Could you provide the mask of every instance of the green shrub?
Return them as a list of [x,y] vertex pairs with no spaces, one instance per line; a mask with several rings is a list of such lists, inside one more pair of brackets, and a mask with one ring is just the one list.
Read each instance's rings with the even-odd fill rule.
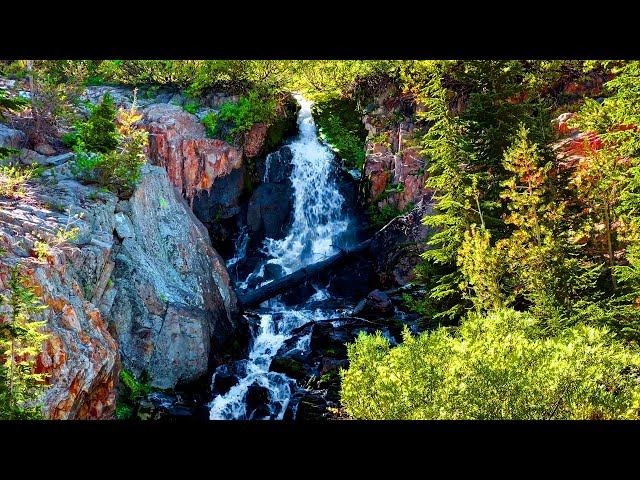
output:
[[250,130],[253,125],[257,123],[262,123],[269,124],[273,122],[276,116],[276,99],[263,97],[257,90],[253,90],[246,96],[240,98],[237,104],[227,103],[222,105],[218,114],[211,112],[206,116],[201,121],[205,127],[209,136],[215,138],[221,138],[230,143],[239,138],[240,135]]
[[34,165],[23,167],[15,165],[0,166],[0,196],[4,196],[12,198],[20,198],[25,196],[25,185],[28,180],[41,174],[42,167],[39,167],[37,163],[32,164]]
[[[115,150],[103,153],[81,151],[81,142],[76,147],[77,154],[75,163],[71,168],[73,174],[83,181],[94,182],[124,198],[129,197],[140,177],[140,169],[146,161],[144,150],[148,137],[148,132],[135,126],[142,116],[136,112],[135,100],[129,111],[120,110],[120,125],[118,131],[119,142]],[[99,138],[95,139],[100,142]]]
[[117,127],[115,120],[117,113],[113,100],[108,92],[103,97],[101,103],[94,107],[90,107],[91,111],[89,119],[85,122],[82,122],[77,125],[77,134],[76,147],[78,151],[106,153],[113,151],[119,145],[119,139]]
[[196,113],[198,108],[198,104],[194,103],[191,103],[183,105],[183,109],[188,112],[192,114],[194,114]]
[[615,339],[606,329],[577,325],[563,331],[556,337],[543,337],[534,318],[527,314],[505,309],[483,316],[471,313],[454,335],[445,327],[413,337],[405,328],[403,343],[393,348],[379,332],[375,335],[362,334],[347,348],[351,367],[343,373],[341,400],[350,416],[357,419],[638,419],[640,415],[640,352],[636,346],[627,346]]
[[366,132],[361,121],[361,116],[354,101],[339,99],[332,99],[325,101],[320,101],[313,105],[314,118],[319,130],[320,137],[332,147],[343,161],[346,167],[351,170],[361,170],[364,164],[366,154],[365,150]]
[[71,149],[77,145],[78,141],[78,133],[74,131],[74,132],[67,133],[62,135],[62,141],[65,147],[69,148]]
[[391,204],[386,204],[381,208],[379,208],[375,205],[370,205],[365,212],[373,226],[379,228],[385,225],[394,218],[403,213],[395,206]]

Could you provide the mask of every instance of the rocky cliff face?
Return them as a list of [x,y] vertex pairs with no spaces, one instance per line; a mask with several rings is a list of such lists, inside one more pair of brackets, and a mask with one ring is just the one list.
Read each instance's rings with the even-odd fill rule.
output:
[[195,217],[186,203],[171,185],[164,169],[147,165],[143,169],[143,176],[133,196],[128,200],[119,202],[114,215],[116,235],[121,244],[114,258],[114,293],[106,298],[102,307],[113,326],[123,354],[123,365],[138,376],[146,371],[151,385],[161,388],[171,388],[180,383],[193,382],[206,373],[212,339],[214,347],[220,347],[238,326],[236,300],[223,260],[212,247],[206,229]]
[[377,254],[374,259],[375,269],[380,284],[385,288],[391,288],[406,284],[415,278],[414,268],[420,261],[419,255],[428,248],[426,241],[432,230],[419,221],[426,215],[431,215],[433,206],[432,197],[434,192],[424,186],[428,176],[426,160],[422,155],[416,139],[417,127],[413,120],[415,114],[421,107],[410,98],[390,90],[382,93],[374,102],[374,108],[362,120],[368,132],[365,163],[361,180],[361,189],[364,203],[378,211],[390,210],[394,215],[403,213],[379,235],[372,248]]
[[[38,369],[51,375],[48,382],[51,386],[46,392],[44,414],[50,419],[95,419],[110,418],[115,410],[115,386],[120,368],[120,358],[117,344],[107,329],[105,320],[97,307],[96,297],[113,247],[113,211],[117,200],[112,195],[101,193],[94,200],[89,198],[97,189],[83,186],[71,180],[62,180],[54,186],[41,185],[37,188],[28,188],[26,197],[19,199],[0,198],[0,236],[6,253],[0,261],[1,288],[5,290],[7,283],[8,267],[19,262],[44,303],[50,307],[38,315],[47,322],[45,331],[50,334],[37,363]],[[54,246],[52,239],[59,230],[63,231],[76,214],[83,216],[72,225],[80,230],[77,240]],[[44,240],[50,244],[49,254],[38,260],[34,250],[35,242]],[[72,216],[63,212],[68,207]]]
[[[40,314],[47,322],[46,331],[51,334],[38,361],[38,368],[51,374],[45,400],[44,414],[51,419],[90,419],[111,418],[115,408],[115,389],[121,365],[136,375],[146,372],[150,385],[165,388],[192,381],[207,373],[207,363],[214,350],[239,327],[234,295],[223,261],[211,246],[206,230],[172,186],[164,169],[148,165],[143,167],[142,178],[132,197],[124,202],[94,186],[81,185],[70,176],[68,164],[64,163],[46,172],[40,180],[32,182],[23,198],[15,199],[0,197],[0,239],[7,252],[0,260],[0,289],[5,290],[9,267],[19,261],[48,308]],[[56,232],[79,228],[78,237],[62,242],[55,241]],[[35,248],[36,241],[46,241],[49,245],[47,254],[38,259]]]
[[390,91],[385,91],[375,101],[376,109],[364,116],[363,122],[368,133],[366,148],[366,155],[363,178],[366,204],[373,205],[380,209],[388,205],[402,212],[430,196],[431,192],[424,188],[427,177],[426,160],[420,154],[420,149],[415,137],[416,126],[413,119],[420,106],[415,104],[411,98],[406,98]]

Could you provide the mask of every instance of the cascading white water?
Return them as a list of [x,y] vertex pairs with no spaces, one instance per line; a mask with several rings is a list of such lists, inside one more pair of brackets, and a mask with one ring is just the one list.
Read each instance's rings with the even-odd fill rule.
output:
[[242,226],[235,243],[235,249],[234,247],[235,255],[227,261],[226,264],[227,269],[237,264],[240,260],[244,259],[246,255],[246,251],[249,238],[248,232],[246,226]]
[[327,147],[319,142],[316,128],[311,112],[312,101],[306,100],[300,95],[295,96],[301,108],[298,117],[299,134],[297,139],[289,145],[293,153],[291,179],[294,190],[294,203],[293,222],[288,235],[280,240],[266,239],[264,252],[273,258],[268,262],[282,265],[286,275],[306,265],[317,262],[336,252],[333,243],[348,228],[348,221],[342,214],[344,198],[338,190],[331,172],[333,167],[332,162],[334,155]]
[[[299,135],[289,146],[293,153],[291,179],[294,190],[294,203],[293,222],[287,236],[281,240],[265,239],[264,252],[271,257],[267,262],[281,265],[286,275],[335,253],[335,241],[348,229],[349,221],[342,213],[344,199],[339,192],[331,174],[334,155],[327,147],[318,141],[316,128],[311,112],[312,101],[306,100],[300,95],[294,95],[301,107],[298,116]],[[286,411],[295,382],[284,374],[269,371],[272,359],[294,329],[308,322],[328,318],[339,318],[338,314],[319,310],[289,309],[274,298],[262,305],[270,312],[261,315],[259,329],[252,341],[249,357],[245,362],[241,378],[226,394],[215,397],[210,405],[210,419],[250,419],[269,418],[282,419]],[[246,410],[246,397],[250,385],[264,386],[269,392],[270,415],[259,416]],[[328,295],[326,291],[316,287],[316,293],[308,300],[315,301],[326,299]],[[310,336],[304,336],[297,342],[295,349],[306,350],[309,346]],[[241,288],[246,288],[248,279],[237,284]],[[257,274],[264,273],[264,263]],[[268,158],[266,163],[267,173],[270,163]]]

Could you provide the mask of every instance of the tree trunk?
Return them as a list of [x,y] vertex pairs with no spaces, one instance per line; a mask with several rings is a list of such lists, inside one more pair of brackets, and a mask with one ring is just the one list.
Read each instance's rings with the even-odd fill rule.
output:
[[610,269],[610,273],[611,277],[613,290],[615,291],[616,287],[616,281],[613,272],[614,259],[612,242],[611,227],[609,207],[608,202],[605,207],[605,221],[607,237],[608,256]]
[[[15,360],[15,350],[16,346],[15,343],[15,339],[12,339],[11,344],[11,348],[10,371],[9,394],[9,407],[11,411],[13,408],[13,400],[14,382]],[[15,323],[15,318],[14,321]]]

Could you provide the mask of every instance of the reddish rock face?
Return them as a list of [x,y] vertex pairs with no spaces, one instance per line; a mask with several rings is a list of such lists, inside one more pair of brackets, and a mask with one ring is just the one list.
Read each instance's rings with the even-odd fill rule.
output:
[[255,123],[245,136],[244,141],[244,153],[247,158],[253,158],[259,154],[263,147],[268,129],[268,125],[261,123]]
[[[368,153],[364,169],[364,176],[368,179],[370,193],[369,200],[372,204],[378,199],[377,204],[379,208],[387,204],[395,206],[398,210],[403,211],[411,204],[416,204],[429,192],[425,189],[426,175],[425,159],[420,156],[418,147],[405,148],[400,155],[392,153],[391,149],[383,144],[371,144],[368,148]],[[392,189],[391,193],[382,199],[378,198],[388,189]],[[403,186],[398,188],[399,182]]]
[[115,386],[120,370],[118,346],[107,329],[100,313],[85,295],[80,285],[92,285],[99,276],[110,254],[113,223],[107,220],[115,205],[115,198],[109,194],[101,194],[104,199],[91,201],[87,198],[91,190],[76,184],[61,183],[56,187],[65,198],[57,200],[64,205],[91,205],[95,208],[79,208],[86,215],[75,224],[81,229],[81,242],[51,247],[51,255],[42,261],[32,255],[34,242],[46,236],[46,232],[54,233],[66,223],[67,215],[50,209],[44,200],[53,192],[29,192],[26,197],[20,200],[0,198],[0,242],[7,251],[0,261],[0,291],[6,291],[9,267],[19,262],[23,266],[22,270],[47,309],[33,315],[33,320],[47,322],[42,331],[50,336],[43,342],[42,351],[36,359],[36,371],[49,373],[47,383],[51,386],[45,390],[43,414],[48,419],[111,419],[115,411]]
[[[191,203],[199,191],[211,189],[215,178],[229,174],[233,170],[241,167],[243,160],[243,150],[235,148],[222,140],[206,138],[206,131],[195,115],[190,114],[179,106],[167,104],[153,104],[145,110],[142,124],[150,133],[147,153],[151,163],[163,167],[167,170],[171,182]],[[248,134],[249,142],[246,148],[247,156],[255,155],[261,147],[267,128],[257,123]]]

